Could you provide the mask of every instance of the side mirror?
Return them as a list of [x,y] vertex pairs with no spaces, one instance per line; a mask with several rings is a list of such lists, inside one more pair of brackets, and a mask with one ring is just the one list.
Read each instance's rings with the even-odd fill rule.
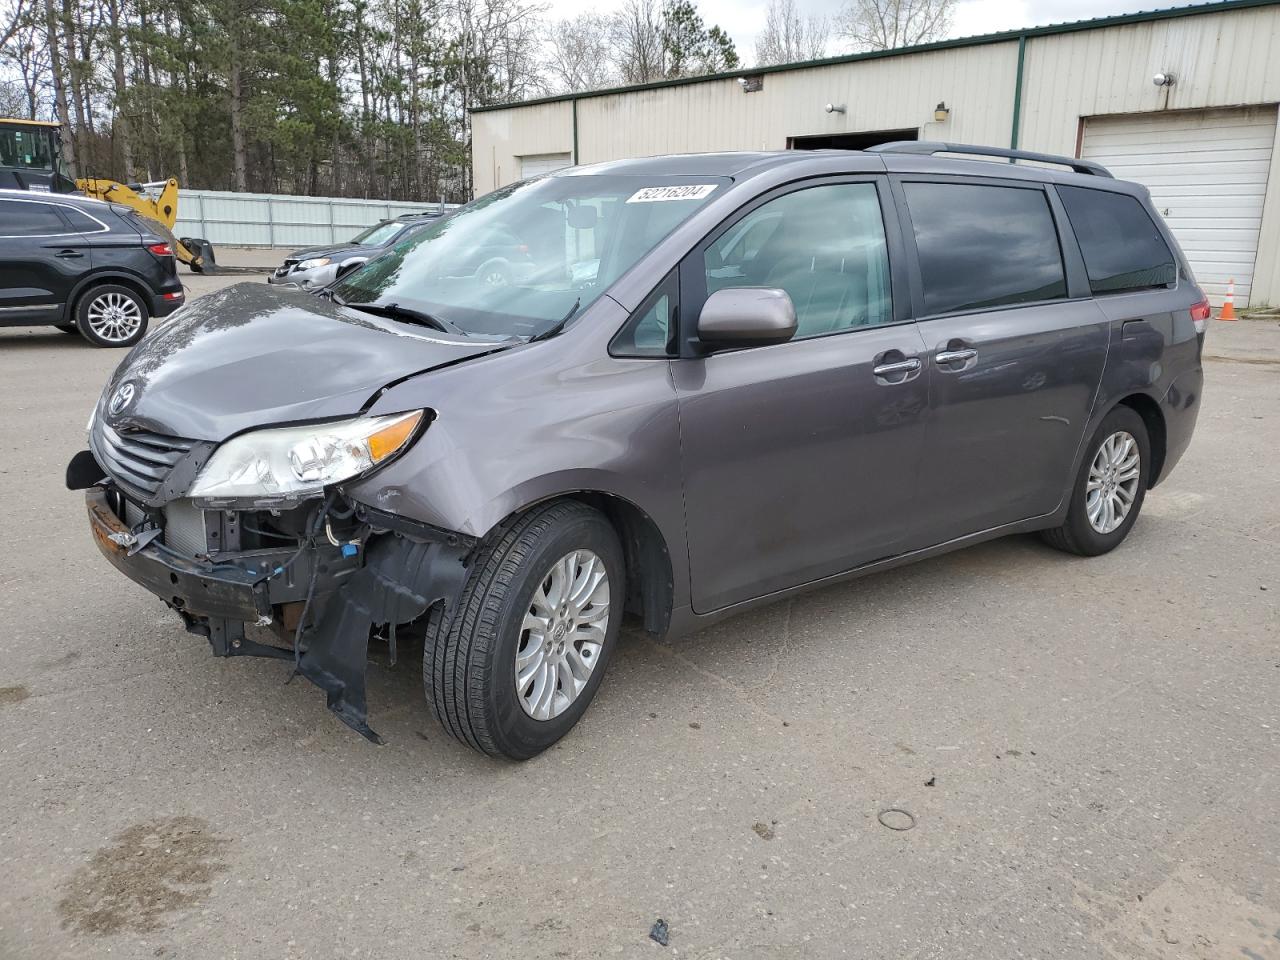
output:
[[705,302],[698,320],[697,331],[699,340],[706,344],[716,346],[751,346],[786,342],[796,334],[797,320],[794,306],[786,291],[776,288],[753,288],[744,287],[722,289],[711,294]]

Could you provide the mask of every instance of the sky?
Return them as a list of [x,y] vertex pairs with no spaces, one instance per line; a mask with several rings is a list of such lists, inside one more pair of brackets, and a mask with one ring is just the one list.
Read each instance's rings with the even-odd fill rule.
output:
[[[1039,25],[1133,12],[1144,9],[1188,5],[1177,0],[1149,0],[1145,3],[1128,0],[957,0],[950,37],[962,37]],[[767,0],[696,0],[699,11],[708,24],[718,24],[729,32],[745,65],[754,63],[754,40],[764,23]],[[609,0],[549,0],[548,16],[555,18],[575,16],[585,12],[604,12],[618,4]],[[843,0],[797,0],[802,11],[832,16],[840,9]],[[848,52],[832,46],[831,55]]]

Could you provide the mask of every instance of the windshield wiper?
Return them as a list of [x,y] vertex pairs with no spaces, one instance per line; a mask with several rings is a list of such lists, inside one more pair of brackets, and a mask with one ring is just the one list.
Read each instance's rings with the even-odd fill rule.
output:
[[[339,304],[358,310],[394,319],[417,323],[454,335],[467,336],[466,331],[449,321],[430,313],[402,306],[397,303],[353,303],[343,302]],[[334,297],[336,303],[339,299]]]
[[581,298],[579,297],[565,315],[557,322],[545,330],[532,336],[527,342],[531,343],[544,340],[549,339],[559,334],[576,314],[580,306]]

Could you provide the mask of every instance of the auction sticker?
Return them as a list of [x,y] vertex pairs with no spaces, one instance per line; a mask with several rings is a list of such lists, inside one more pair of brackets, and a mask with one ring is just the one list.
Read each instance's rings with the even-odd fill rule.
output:
[[700,185],[683,185],[661,186],[642,188],[628,198],[627,203],[639,203],[703,199],[716,189],[717,184],[704,184]]

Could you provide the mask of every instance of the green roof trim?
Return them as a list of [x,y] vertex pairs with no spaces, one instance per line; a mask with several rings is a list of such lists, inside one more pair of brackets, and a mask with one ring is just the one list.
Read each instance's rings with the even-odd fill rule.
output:
[[734,71],[550,96],[527,100],[470,108],[473,114],[652,90],[853,63],[941,50],[980,46],[1096,29],[1278,5],[1280,0],[1216,0],[1212,2],[1093,18],[947,40],[912,46],[844,55],[816,60],[744,69]]

